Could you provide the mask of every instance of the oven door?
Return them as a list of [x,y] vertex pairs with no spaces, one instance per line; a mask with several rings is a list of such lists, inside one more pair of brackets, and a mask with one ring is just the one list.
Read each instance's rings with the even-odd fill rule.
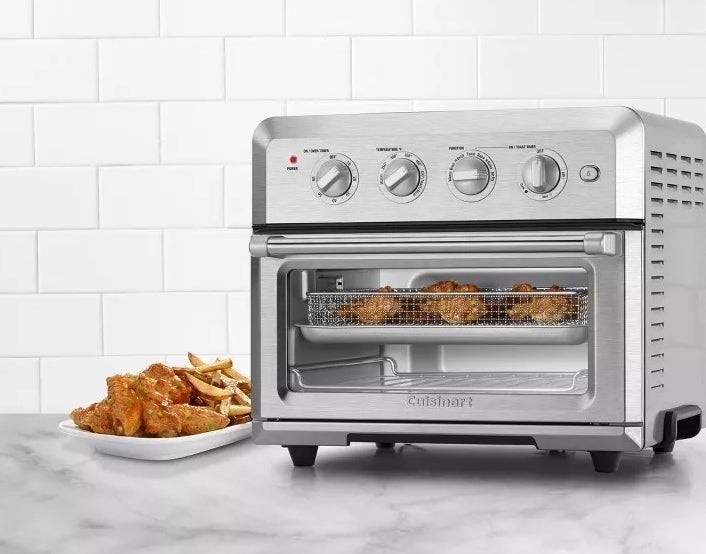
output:
[[564,233],[491,233],[416,235],[321,235],[255,236],[250,246],[253,254],[253,374],[257,395],[253,416],[258,420],[442,421],[623,424],[642,421],[641,335],[626,338],[626,326],[641,330],[641,234],[638,230]]

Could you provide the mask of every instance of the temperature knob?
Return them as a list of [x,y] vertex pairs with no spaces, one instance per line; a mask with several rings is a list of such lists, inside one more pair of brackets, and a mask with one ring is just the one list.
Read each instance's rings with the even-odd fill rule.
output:
[[407,152],[399,152],[388,157],[382,165],[379,177],[379,186],[384,195],[391,200],[400,203],[410,202],[419,196],[425,187],[426,181],[426,169],[422,161],[414,154]]
[[342,203],[349,199],[356,190],[358,181],[358,175],[356,167],[349,158],[341,154],[332,154],[316,164],[311,175],[311,182],[314,193],[322,200],[331,204]]
[[404,197],[413,193],[418,186],[420,177],[418,169],[413,162],[405,159],[397,159],[388,164],[383,173],[383,182],[388,191],[392,194],[398,197]]
[[519,175],[520,187],[527,197],[540,201],[552,199],[562,191],[567,181],[567,168],[562,158],[556,152],[542,148],[538,148],[536,154],[519,167]]
[[482,152],[475,150],[463,152],[454,159],[448,171],[447,183],[452,194],[461,200],[469,202],[476,202],[486,197],[493,189],[496,179],[496,170],[493,161]]
[[525,163],[522,174],[524,186],[530,190],[538,194],[548,193],[556,187],[559,182],[561,175],[559,166],[554,159],[546,155],[540,154],[533,157]]

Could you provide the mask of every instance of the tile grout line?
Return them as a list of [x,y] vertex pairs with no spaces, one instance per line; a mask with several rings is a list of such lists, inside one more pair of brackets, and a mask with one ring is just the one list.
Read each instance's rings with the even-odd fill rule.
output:
[[99,315],[100,337],[100,348],[101,356],[104,356],[106,352],[105,351],[105,332],[104,317],[105,313],[104,306],[104,295],[100,293],[99,298]]
[[230,301],[230,294],[225,292],[226,310],[226,319],[225,323],[226,337],[226,347],[229,354],[231,349],[230,320],[230,308],[231,310]]
[[161,230],[161,278],[162,284],[160,293],[166,292],[166,260],[165,237],[166,230]]
[[480,85],[481,73],[480,68],[481,70],[480,47],[480,37],[476,35],[475,41],[476,39],[476,54],[475,58],[476,66],[476,99],[480,99]]
[[283,36],[288,36],[288,16],[287,18],[289,8],[288,4],[288,0],[283,0],[284,7],[283,12]]
[[95,49],[96,71],[96,102],[100,102],[101,98],[100,89],[100,55],[99,51],[100,47],[100,41],[97,39],[95,39]]
[[37,168],[37,130],[36,107],[37,107],[34,103],[32,106],[32,131],[33,135],[32,139],[33,159],[33,167]]
[[102,230],[101,205],[101,200],[100,171],[99,167],[95,167],[96,185],[96,198],[97,204],[96,208],[97,212],[97,230]]
[[162,21],[161,17],[162,13],[161,6],[161,1],[163,0],[156,0],[157,18],[157,37],[162,37]]
[[31,5],[31,22],[32,38],[36,38],[36,0],[32,0]]
[[163,162],[163,134],[162,125],[163,121],[162,114],[162,102],[157,102],[157,126],[158,134],[157,132],[158,146],[158,161],[156,165],[158,167],[162,166]]
[[226,203],[226,167],[225,163],[222,167],[221,176],[222,180],[221,187],[221,191],[222,195],[221,200],[221,226],[226,229],[227,225],[227,219],[226,214],[227,210]]
[[354,73],[353,69],[354,63],[354,53],[353,38],[351,35],[349,38],[349,65],[350,63],[349,72],[349,81],[350,79],[349,88],[349,100],[353,100],[354,96]]
[[541,0],[536,0],[537,15],[536,28],[537,35],[541,35]]
[[35,233],[35,274],[34,293],[39,294],[40,265],[39,244],[39,236],[40,232],[38,229]]
[[606,80],[606,39],[603,35],[601,38],[601,98],[605,98]]
[[227,94],[228,83],[227,74],[227,62],[226,58],[227,54],[226,44],[226,40],[225,36],[222,40],[223,44],[222,49],[222,87],[223,93],[222,97],[224,101],[227,100],[228,95]]
[[42,400],[42,357],[37,357],[38,386],[37,394],[37,398],[39,413],[43,413]]

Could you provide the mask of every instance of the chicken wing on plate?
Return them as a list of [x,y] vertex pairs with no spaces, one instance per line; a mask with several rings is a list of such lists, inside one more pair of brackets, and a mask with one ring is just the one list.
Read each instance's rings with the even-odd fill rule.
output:
[[134,387],[138,377],[131,375],[115,375],[106,379],[108,392],[108,408],[110,417],[112,418],[114,434],[128,436],[134,436],[139,430],[142,423],[142,405]]
[[108,400],[107,398],[100,402],[92,404],[86,408],[77,408],[72,411],[70,416],[76,425],[82,429],[101,434],[114,434],[113,429],[113,421],[110,415]]
[[229,422],[228,416],[222,414],[208,407],[195,406],[184,404],[175,404],[172,409],[175,415],[179,418],[181,426],[181,433],[185,435],[191,435],[225,428]]

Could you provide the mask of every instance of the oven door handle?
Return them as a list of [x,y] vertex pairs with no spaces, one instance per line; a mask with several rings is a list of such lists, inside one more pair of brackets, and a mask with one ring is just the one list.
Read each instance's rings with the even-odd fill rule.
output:
[[443,240],[415,237],[375,238],[356,239],[349,237],[290,237],[254,235],[250,243],[250,252],[255,257],[284,257],[292,255],[319,254],[399,254],[422,253],[529,253],[552,252],[581,252],[586,254],[614,256],[620,254],[620,235],[609,232],[589,232],[584,234],[561,237],[522,239],[511,239],[484,237],[476,239],[468,238]]

